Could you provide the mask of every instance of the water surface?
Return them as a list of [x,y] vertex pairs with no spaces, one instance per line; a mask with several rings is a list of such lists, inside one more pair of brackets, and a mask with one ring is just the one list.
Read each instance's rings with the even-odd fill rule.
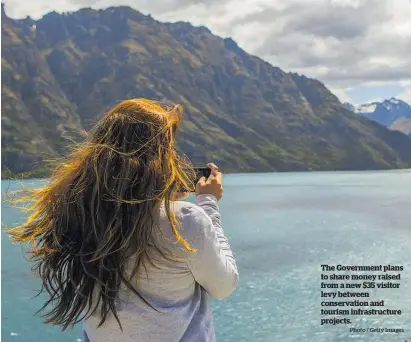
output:
[[[224,197],[220,204],[224,228],[237,259],[240,275],[240,282],[237,290],[229,299],[213,302],[214,321],[218,341],[292,342],[403,341],[411,337],[411,170],[383,172],[279,173],[225,175],[224,180]],[[400,289],[378,289],[370,293],[375,300],[384,299],[387,308],[403,310],[401,317],[379,316],[351,317],[354,327],[394,327],[406,329],[405,334],[361,334],[349,333],[349,325],[320,326],[320,265],[325,263],[350,265],[387,264],[404,266]],[[41,298],[31,299],[40,284],[32,275],[19,246],[11,244],[8,238],[2,234],[2,340],[6,342],[17,341],[34,342],[77,341],[81,337],[80,326],[62,334],[58,328],[42,325],[41,318],[31,316],[40,306]],[[2,222],[10,225],[23,217],[13,209],[2,205]],[[2,191],[16,188],[18,184],[8,181],[2,181]],[[30,184],[36,185],[40,181],[32,180]]]

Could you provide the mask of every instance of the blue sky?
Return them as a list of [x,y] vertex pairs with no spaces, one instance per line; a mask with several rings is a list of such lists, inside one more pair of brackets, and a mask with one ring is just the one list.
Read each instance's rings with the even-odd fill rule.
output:
[[[352,103],[353,104],[361,104],[375,101],[379,102],[392,97],[402,98],[403,101],[407,100],[403,94],[406,90],[406,87],[399,85],[382,85],[378,86],[366,85],[361,85],[356,87],[349,89],[345,91]],[[410,100],[408,97],[408,101]]]
[[36,19],[53,10],[59,12],[74,11],[84,7],[101,8],[120,5],[127,5],[145,14],[150,14],[157,20],[173,22],[178,21],[188,21],[195,25],[203,25],[209,28],[213,33],[222,37],[231,37],[246,51],[262,58],[286,71],[295,72],[321,80],[342,102],[347,101],[357,105],[377,99],[397,97],[411,104],[411,0],[228,0],[52,0],[5,0],[6,13],[13,18],[22,18],[28,16]]
[[365,85],[363,86],[359,86],[347,91],[347,93],[352,100],[356,103],[362,103],[369,100],[374,99],[383,99],[398,96],[405,88],[398,85],[386,86],[369,86]]

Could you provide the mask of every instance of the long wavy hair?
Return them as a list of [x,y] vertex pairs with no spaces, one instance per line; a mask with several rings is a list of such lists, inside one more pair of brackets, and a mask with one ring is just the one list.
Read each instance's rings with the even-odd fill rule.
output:
[[[12,203],[30,203],[26,210],[30,215],[24,223],[14,228],[7,227],[14,242],[31,242],[33,246],[29,250],[33,271],[40,276],[43,285],[38,293],[47,292],[48,299],[36,314],[48,308],[48,312],[43,315],[45,322],[61,326],[63,330],[92,315],[100,304],[100,326],[104,323],[109,312],[113,313],[121,328],[121,324],[116,311],[115,300],[122,283],[148,304],[131,283],[131,279],[146,261],[150,262],[149,251],[154,248],[166,258],[171,258],[153,238],[156,214],[163,202],[177,243],[182,244],[188,251],[194,251],[179,233],[179,223],[170,205],[177,191],[192,191],[195,174],[189,160],[178,153],[175,146],[175,136],[181,120],[183,111],[181,105],[169,106],[147,99],[132,99],[121,102],[110,110],[93,128],[82,143],[78,144],[64,161],[57,166],[47,184],[43,188],[20,190]],[[126,262],[132,254],[136,261],[131,275],[126,274]]]

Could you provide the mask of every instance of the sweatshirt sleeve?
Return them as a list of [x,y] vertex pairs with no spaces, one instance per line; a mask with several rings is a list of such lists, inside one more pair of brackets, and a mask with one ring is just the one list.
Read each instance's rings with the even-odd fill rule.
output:
[[192,245],[197,251],[189,254],[188,265],[195,279],[207,292],[212,297],[218,299],[222,299],[229,296],[235,290],[239,277],[235,260],[227,239],[224,234],[221,224],[221,217],[216,197],[212,195],[201,195],[196,198],[198,207],[198,210],[194,211],[195,218],[189,223],[196,226],[190,229],[196,232]]

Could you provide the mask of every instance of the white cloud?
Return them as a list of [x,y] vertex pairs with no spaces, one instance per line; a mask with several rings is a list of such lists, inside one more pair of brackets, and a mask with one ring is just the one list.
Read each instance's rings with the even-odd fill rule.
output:
[[380,97],[375,97],[377,98],[373,98],[369,99],[370,100],[366,103],[382,102],[385,100]]
[[396,96],[397,98],[402,100],[410,104],[411,106],[411,87],[408,87],[404,89],[400,94]]
[[343,102],[347,102],[353,105],[357,105],[353,100],[347,93],[350,89],[348,88],[344,89],[340,88],[329,88],[332,93],[338,98],[340,102],[345,103]]
[[255,54],[284,69],[320,79],[333,89],[342,101],[348,98],[344,89],[361,85],[378,85],[399,84],[408,87],[411,83],[411,0],[408,0],[227,0],[56,0],[51,3],[47,0],[6,0],[6,12],[13,17],[24,17],[28,15],[37,18],[49,11],[71,11],[84,7],[102,8],[119,5],[128,5],[146,14],[152,14],[157,20],[175,21],[182,20],[209,27],[214,33],[224,37],[231,37],[248,52]]

